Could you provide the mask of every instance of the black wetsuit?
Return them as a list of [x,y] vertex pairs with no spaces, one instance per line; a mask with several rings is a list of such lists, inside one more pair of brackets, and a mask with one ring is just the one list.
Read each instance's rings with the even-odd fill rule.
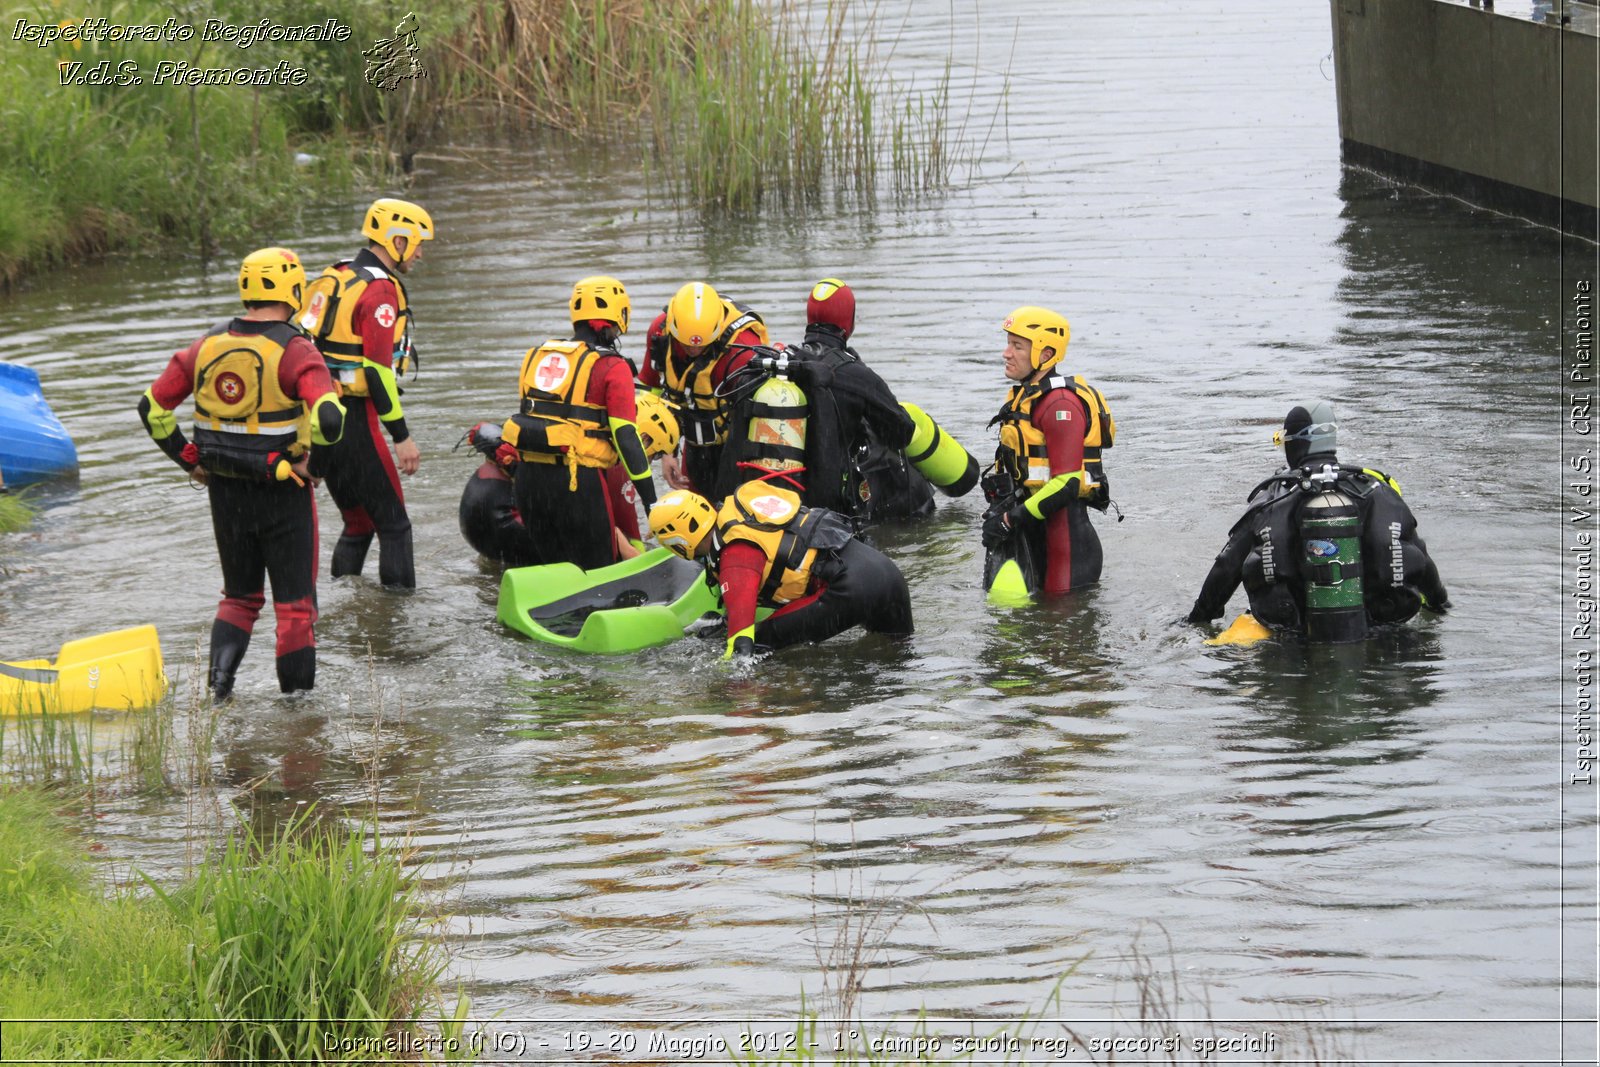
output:
[[1303,565],[1304,544],[1300,530],[1301,509],[1312,494],[1301,488],[1301,479],[1330,465],[1340,470],[1335,488],[1356,501],[1361,521],[1362,590],[1369,624],[1400,623],[1412,617],[1422,607],[1441,613],[1451,605],[1436,568],[1416,530],[1416,521],[1400,494],[1380,478],[1362,472],[1359,466],[1341,464],[1331,452],[1308,456],[1301,467],[1282,472],[1257,488],[1261,496],[1230,531],[1228,540],[1212,566],[1188,618],[1192,622],[1205,622],[1223,615],[1228,601],[1241,582],[1245,585],[1252,614],[1263,624],[1304,631],[1307,577]]
[[374,403],[366,396],[345,396],[342,402],[347,412],[344,436],[333,447],[325,482],[345,522],[332,553],[330,575],[335,578],[360,574],[375,534],[380,542],[379,579],[385,587],[409,589],[416,586],[411,524],[404,501],[399,472],[389,448]]
[[476,470],[465,486],[459,505],[458,520],[461,532],[471,547],[485,557],[512,567],[528,566],[539,562],[516,504],[512,477],[492,461],[486,461]]
[[893,635],[909,635],[914,629],[909,593],[905,579],[895,564],[879,551],[853,538],[832,556],[818,558],[812,569],[816,580],[822,587],[820,594],[756,624],[755,637],[757,644],[774,648],[809,642],[819,642],[858,625],[871,632]]
[[592,467],[576,468],[576,489],[571,488],[572,476],[565,464],[518,463],[514,477],[515,506],[527,525],[529,547],[535,564],[570,562],[587,571],[617,562],[614,532],[615,524],[604,469]]

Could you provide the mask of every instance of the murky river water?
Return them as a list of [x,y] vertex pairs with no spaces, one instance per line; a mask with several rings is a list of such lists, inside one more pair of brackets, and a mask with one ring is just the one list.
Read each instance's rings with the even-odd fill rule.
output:
[[[815,997],[843,898],[875,895],[897,917],[863,999],[867,1015],[1006,1016],[1040,1008],[1063,972],[1060,1015],[1092,1020],[1135,1009],[1127,959],[1141,923],[1163,923],[1185,991],[1238,1032],[1302,1017],[1362,1022],[1338,1038],[1370,1059],[1554,1061],[1563,1014],[1594,1012],[1593,911],[1562,912],[1592,879],[1592,819],[1567,830],[1588,846],[1560,852],[1563,713],[1559,704],[1560,278],[1590,251],[1534,227],[1340,170],[1327,5],[1316,3],[1007,3],[920,10],[908,20],[895,61],[934,69],[956,41],[957,110],[986,128],[1009,68],[1006,119],[959,190],[928,203],[705,228],[648,196],[629,145],[586,160],[564,152],[462,148],[425,161],[413,196],[431,208],[442,234],[411,283],[424,371],[405,398],[425,464],[408,484],[421,589],[388,596],[369,579],[322,583],[319,690],[294,701],[276,694],[266,619],[220,731],[219,772],[231,787],[264,773],[287,800],[357,800],[372,704],[368,645],[387,706],[384,817],[452,867],[455,964],[482,1015],[609,1019],[793,1018],[802,990]],[[626,280],[639,317],[698,277],[764,309],[777,337],[797,338],[809,282],[837,273],[862,302],[858,347],[904,399],[921,403],[980,456],[993,447],[984,425],[1004,394],[999,319],[1022,302],[1059,307],[1074,324],[1068,363],[1104,387],[1121,430],[1108,462],[1126,522],[1102,521],[1104,584],[1062,605],[1006,613],[983,602],[976,499],[943,503],[935,520],[873,535],[909,575],[919,631],[908,646],[853,636],[771,657],[754,677],[730,677],[711,647],[690,643],[623,658],[574,658],[522,640],[494,621],[498,575],[477,561],[456,531],[456,502],[474,459],[448,450],[471,423],[509,413],[521,352],[563,329],[567,287],[597,270]],[[80,486],[53,492],[34,533],[0,545],[0,647],[11,659],[89,632],[153,620],[182,674],[208,629],[219,581],[206,506],[143,436],[133,405],[171,352],[230,310],[231,270],[172,260],[122,261],[48,278],[1,304],[0,357],[37,367],[84,460]],[[1345,454],[1400,477],[1457,608],[1354,650],[1210,649],[1183,616],[1247,491],[1276,464],[1270,431],[1295,401],[1333,398]],[[172,854],[183,813],[158,805],[106,820],[111,851],[158,867]],[[353,249],[354,204],[315,214],[311,233],[263,234],[319,264]],[[337,511],[320,497],[324,546],[337,534]],[[1566,1034],[1568,1052],[1593,1046],[1593,1027]],[[1166,966],[1160,932],[1140,944]]]

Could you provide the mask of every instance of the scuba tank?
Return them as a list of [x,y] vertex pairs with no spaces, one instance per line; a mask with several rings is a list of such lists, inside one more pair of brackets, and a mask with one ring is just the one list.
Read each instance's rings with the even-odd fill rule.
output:
[[781,371],[762,382],[751,395],[750,418],[747,432],[752,454],[747,462],[769,471],[794,471],[804,469],[808,410],[806,394],[799,385],[779,375]]
[[979,483],[980,469],[976,459],[917,405],[902,402],[901,406],[913,420],[915,432],[905,451],[912,465],[944,494],[951,497],[961,497]]
[[1318,643],[1342,643],[1363,640],[1367,635],[1367,619],[1363,593],[1361,547],[1362,523],[1356,501],[1336,489],[1331,479],[1313,479],[1323,481],[1322,491],[1313,490],[1301,507],[1299,524],[1304,556],[1306,631],[1309,640]]

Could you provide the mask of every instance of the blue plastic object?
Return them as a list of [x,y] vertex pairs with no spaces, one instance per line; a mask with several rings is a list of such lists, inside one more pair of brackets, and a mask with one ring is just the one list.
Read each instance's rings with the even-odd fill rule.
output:
[[33,369],[15,364],[0,362],[0,475],[8,489],[75,473],[79,464],[75,445],[43,396],[38,375]]

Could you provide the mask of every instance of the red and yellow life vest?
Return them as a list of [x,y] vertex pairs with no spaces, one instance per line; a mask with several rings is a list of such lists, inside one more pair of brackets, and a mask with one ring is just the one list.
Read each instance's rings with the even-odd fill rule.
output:
[[1084,468],[1090,477],[1080,485],[1079,496],[1085,498],[1093,497],[1102,483],[1102,452],[1114,444],[1115,423],[1102,393],[1079,376],[1051,374],[1037,382],[1012,386],[1004,405],[994,421],[1000,422],[1000,443],[996,458],[1018,483],[1032,492],[1052,478],[1045,434],[1032,423],[1032,412],[1035,404],[1048,393],[1058,389],[1071,389],[1089,413],[1084,439]]
[[194,441],[205,469],[227,476],[268,478],[265,462],[268,453],[277,452],[296,460],[310,448],[310,427],[303,404],[285,394],[279,382],[279,369],[286,347],[301,332],[286,322],[274,322],[258,332],[238,336],[228,331],[233,322],[210,332],[199,346],[194,368]]
[[[587,400],[591,379],[598,363],[606,354],[579,340],[552,340],[526,353],[520,375],[521,411],[502,426],[503,439],[518,449],[522,459],[532,462],[565,462],[571,467],[610,467],[619,461],[605,406]],[[576,470],[572,488],[576,488]]]
[[308,288],[304,313],[299,318],[300,325],[309,333],[323,355],[331,376],[342,395],[369,396],[361,334],[355,328],[353,318],[355,309],[370,282],[387,278],[394,284],[398,300],[393,327],[392,367],[395,374],[402,376],[410,369],[411,355],[410,327],[411,317],[404,285],[398,277],[371,263],[358,268],[346,260],[328,267]]
[[683,363],[672,358],[669,341],[657,367],[661,377],[663,396],[679,410],[683,440],[692,447],[722,444],[726,437],[724,402],[716,395],[711,373],[727,351],[730,343],[743,331],[751,330],[764,346],[769,340],[764,322],[758,313],[724,298],[724,318],[715,338],[700,355]]
[[760,547],[766,556],[760,593],[761,602],[770,605],[781,605],[805,596],[809,590],[817,551],[811,544],[819,520],[831,513],[802,506],[798,495],[790,490],[756,481],[745,483],[724,501],[717,517],[717,526],[713,533],[713,553],[718,555],[725,545],[734,541],[748,541]]

